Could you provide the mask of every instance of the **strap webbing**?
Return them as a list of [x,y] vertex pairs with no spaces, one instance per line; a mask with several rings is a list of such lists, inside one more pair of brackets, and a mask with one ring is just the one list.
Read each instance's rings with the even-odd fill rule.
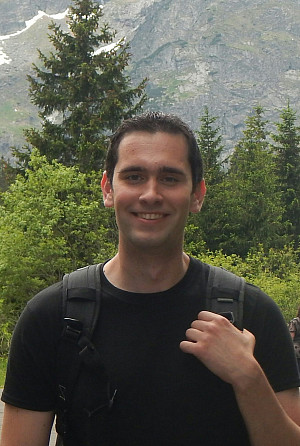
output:
[[101,368],[101,363],[100,356],[94,347],[91,340],[99,316],[101,300],[100,264],[96,265],[91,265],[77,270],[65,275],[63,279],[63,297],[62,301],[64,320],[64,328],[58,351],[57,368],[59,400],[59,404],[56,422],[56,426],[57,430],[64,438],[68,438],[68,416],[74,391],[82,364],[83,362],[90,368]]
[[82,325],[83,334],[90,339],[94,331],[99,316],[100,308],[100,292],[101,294],[100,272],[101,264],[91,265],[77,270],[65,275],[63,279],[63,312],[65,320],[71,319],[80,321]]
[[244,301],[245,279],[234,274],[226,270],[226,269],[214,266],[210,266],[207,288],[206,305],[207,311],[218,313],[218,314],[223,313],[227,316],[228,314],[232,316],[232,322],[238,329],[243,330],[243,309]]

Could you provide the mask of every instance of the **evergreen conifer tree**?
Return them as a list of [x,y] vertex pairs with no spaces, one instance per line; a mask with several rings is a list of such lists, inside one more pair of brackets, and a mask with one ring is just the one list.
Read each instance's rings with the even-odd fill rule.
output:
[[209,114],[208,106],[204,106],[204,114],[200,118],[201,125],[199,131],[196,131],[197,142],[203,157],[204,163],[205,178],[208,185],[211,185],[220,181],[222,177],[222,170],[221,165],[222,161],[220,157],[224,148],[222,144],[222,137],[219,133],[220,131],[220,127],[214,127],[215,122],[218,118]]
[[296,125],[296,112],[292,109],[288,103],[286,108],[283,109],[280,115],[281,121],[276,124],[277,130],[277,134],[273,133],[272,137],[275,143],[273,147],[275,151],[275,159],[279,185],[280,189],[283,194],[283,201],[285,209],[284,215],[284,219],[290,223],[290,230],[297,245],[299,244],[300,230],[300,127]]
[[222,247],[236,246],[235,250],[228,250],[244,256],[252,249],[261,244],[267,249],[271,247],[276,248],[283,246],[286,241],[282,219],[283,212],[282,201],[282,195],[277,186],[278,180],[275,169],[274,158],[268,142],[269,133],[266,128],[267,122],[264,118],[264,110],[260,105],[253,109],[253,114],[246,119],[246,127],[243,138],[239,141],[233,153],[228,174],[226,188],[229,199],[228,206],[228,218],[226,223],[227,231]]
[[[212,235],[214,225],[217,224],[215,204],[219,194],[219,185],[222,181],[225,175],[222,169],[222,161],[221,157],[224,147],[222,144],[222,137],[220,134],[220,128],[214,124],[218,118],[210,114],[207,106],[205,106],[203,115],[200,118],[200,129],[195,132],[198,145],[202,155],[204,164],[204,175],[207,188],[206,198],[201,212],[196,214],[189,215],[189,223],[186,230],[185,240],[189,241],[189,249],[191,254],[196,255],[203,251],[205,246],[209,249],[216,249],[215,239]],[[191,250],[191,246],[194,246],[194,250]]]
[[28,76],[31,100],[39,109],[39,115],[42,120],[42,130],[31,129],[24,131],[28,144],[22,151],[14,150],[17,158],[26,165],[32,147],[36,147],[49,160],[55,159],[67,166],[78,165],[82,171],[97,170],[102,167],[103,159],[107,144],[107,136],[113,132],[123,119],[131,116],[140,110],[146,99],[145,90],[145,79],[136,87],[132,87],[130,79],[124,72],[129,63],[130,57],[127,44],[123,38],[113,45],[114,34],[106,23],[99,29],[99,22],[103,15],[102,6],[97,2],[90,0],[73,0],[74,5],[69,9],[68,18],[69,33],[53,22],[49,26],[50,32],[49,39],[55,49],[48,56],[39,51],[40,65],[33,65],[35,76]]
[[209,222],[205,225],[205,240],[209,249],[214,250],[222,249],[227,254],[237,254],[245,258],[250,250],[258,247],[260,243],[267,251],[270,247],[279,248],[285,244],[284,229],[282,221],[282,208],[281,193],[278,189],[273,155],[268,143],[268,132],[266,128],[267,122],[263,117],[264,111],[261,106],[256,106],[252,114],[246,119],[244,135],[237,144],[230,159],[230,167],[222,182],[217,185],[211,206],[214,211]]

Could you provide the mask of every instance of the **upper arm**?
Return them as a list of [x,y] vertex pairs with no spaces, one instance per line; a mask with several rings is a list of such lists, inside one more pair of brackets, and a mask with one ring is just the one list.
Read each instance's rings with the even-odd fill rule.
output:
[[52,412],[44,412],[32,411],[18,408],[8,404],[5,404],[0,446],[47,446],[49,443],[49,439],[54,416]]
[[289,416],[296,424],[300,426],[300,397],[299,388],[294,388],[287,390],[276,393],[276,395],[281,405]]

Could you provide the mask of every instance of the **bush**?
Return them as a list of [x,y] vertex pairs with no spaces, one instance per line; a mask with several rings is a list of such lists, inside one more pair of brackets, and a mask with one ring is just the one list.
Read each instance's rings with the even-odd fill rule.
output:
[[2,196],[2,204],[0,208],[0,324],[1,328],[0,351],[6,350],[8,340],[7,335],[11,332],[20,313],[29,299],[39,291],[47,286],[60,280],[63,274],[85,265],[102,261],[114,254],[116,243],[114,221],[109,211],[103,208],[100,184],[100,173],[87,175],[79,172],[76,167],[66,167],[55,162],[49,163],[35,151],[31,158],[31,163],[25,177],[19,177]]

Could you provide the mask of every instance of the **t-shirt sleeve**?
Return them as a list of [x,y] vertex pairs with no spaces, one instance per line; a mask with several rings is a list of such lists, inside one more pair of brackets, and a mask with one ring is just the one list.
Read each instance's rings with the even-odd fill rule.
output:
[[41,292],[28,302],[15,327],[10,348],[5,385],[2,395],[2,400],[6,403],[28,410],[43,411],[53,411],[56,405],[57,386],[55,380],[56,354],[58,342],[62,331],[61,298],[61,283],[57,283]]
[[274,301],[257,287],[247,284],[247,292],[245,301],[244,316],[244,327],[250,331],[255,335],[256,342],[254,354],[264,371],[269,381],[275,392],[281,391],[300,386],[299,376],[293,343],[286,323],[280,310]]

